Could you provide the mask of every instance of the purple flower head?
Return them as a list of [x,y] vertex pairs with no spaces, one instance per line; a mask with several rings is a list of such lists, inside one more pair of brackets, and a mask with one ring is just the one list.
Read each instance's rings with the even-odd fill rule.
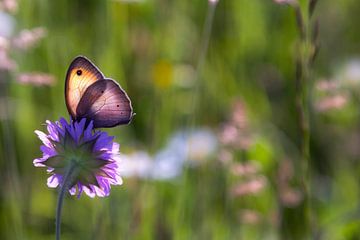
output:
[[110,185],[122,185],[122,180],[119,174],[119,144],[112,141],[114,137],[110,136],[105,132],[97,130],[93,131],[93,124],[91,121],[86,127],[86,119],[83,119],[79,122],[70,121],[70,124],[62,117],[59,122],[46,121],[48,134],[37,130],[35,132],[43,143],[40,149],[44,155],[40,158],[38,158],[33,161],[34,166],[39,167],[48,167],[47,171],[52,175],[48,178],[47,185],[53,189],[63,184],[63,176],[71,164],[75,167],[71,177],[71,181],[69,191],[71,195],[77,194],[78,198],[83,191],[92,198],[96,196],[102,197],[110,195]]

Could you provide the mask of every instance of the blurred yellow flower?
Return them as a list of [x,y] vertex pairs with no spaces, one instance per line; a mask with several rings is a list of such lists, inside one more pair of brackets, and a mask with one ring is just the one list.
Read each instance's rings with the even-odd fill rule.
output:
[[161,60],[159,61],[153,65],[152,70],[152,78],[155,86],[160,89],[165,89],[171,86],[172,85],[173,75],[173,67],[171,63],[165,60]]

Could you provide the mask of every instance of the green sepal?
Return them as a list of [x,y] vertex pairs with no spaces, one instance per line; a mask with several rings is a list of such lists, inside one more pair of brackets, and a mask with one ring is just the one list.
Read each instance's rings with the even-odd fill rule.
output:
[[108,162],[110,161],[104,160],[94,158],[92,159],[91,160],[87,162],[87,165],[86,163],[87,168],[96,169],[100,168],[110,163]]
[[99,187],[99,184],[94,174],[90,171],[88,171],[84,172],[86,171],[82,172],[78,177],[77,180],[81,182],[82,183],[86,183],[86,185],[87,185],[91,184]]
[[55,155],[55,156],[48,158],[45,162],[44,160],[44,164],[55,169],[62,168],[66,167],[67,162],[65,161],[65,157],[61,155]]
[[63,137],[61,142],[60,142],[62,145],[65,151],[67,150],[74,149],[76,148],[76,144],[74,140],[70,135],[70,132],[69,134],[67,130],[65,132],[65,136]]

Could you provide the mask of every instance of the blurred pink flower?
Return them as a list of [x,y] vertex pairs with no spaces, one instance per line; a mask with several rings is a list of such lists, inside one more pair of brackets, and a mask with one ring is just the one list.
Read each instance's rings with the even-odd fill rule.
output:
[[129,43],[130,43],[129,47],[132,51],[135,56],[141,56],[141,59],[147,59],[152,49],[151,46],[153,45],[150,31],[144,27],[137,26],[130,29],[129,30]]
[[348,96],[344,94],[339,94],[341,93],[323,98],[316,102],[315,107],[316,110],[320,112],[323,112],[331,110],[339,109],[343,107],[347,104],[348,100]]
[[290,160],[286,159],[282,161],[281,161],[279,166],[278,173],[278,177],[279,183],[281,186],[285,185],[286,187],[289,183],[287,182],[292,178],[294,174],[292,162]]
[[[17,69],[17,65],[16,61],[11,58],[11,53],[15,50],[26,50],[29,48],[34,46],[39,40],[45,36],[46,32],[44,28],[40,27],[29,30],[26,29],[21,31],[17,36],[13,37],[12,33],[14,28],[15,22],[10,14],[6,13],[0,11],[0,70],[10,72],[14,75],[16,80],[20,83],[25,84],[32,84],[37,86],[46,85],[53,85],[56,79],[51,75],[43,73],[19,73],[15,70]],[[0,0],[0,9],[4,10],[8,10],[9,12],[17,10],[17,1],[13,0]]]
[[219,155],[218,157],[221,162],[225,164],[226,164],[230,163],[233,159],[233,155],[231,151],[225,149],[221,149],[223,150],[220,150]]
[[15,61],[10,58],[6,50],[0,48],[0,70],[6,70],[11,71],[16,69],[17,65]]
[[238,128],[243,130],[248,128],[248,120],[244,103],[243,102],[238,100],[234,103],[233,110],[232,120],[234,123]]
[[0,36],[0,51],[4,51],[8,50],[9,46],[9,42],[7,38],[3,37]]
[[360,79],[360,59],[358,58],[354,58],[356,59],[352,59],[349,61],[339,70],[338,71],[336,78],[337,79],[342,82],[351,86],[352,85],[356,85],[359,83]]
[[245,210],[241,210],[240,214],[240,218],[241,222],[248,224],[253,224],[251,225],[258,224],[261,220],[261,215],[256,211],[248,209],[243,209]]
[[296,4],[297,2],[297,0],[274,0],[272,1],[278,4]]
[[220,142],[224,145],[228,145],[235,148],[240,149],[247,149],[252,145],[253,141],[253,140],[249,133],[241,133],[239,129],[237,129],[234,125],[228,124],[226,125],[225,125],[219,137]]
[[303,197],[302,193],[299,191],[295,189],[287,188],[289,189],[283,189],[280,196],[280,199],[283,204],[284,205],[288,207],[294,207],[296,206],[302,201]]
[[233,174],[237,176],[241,176],[248,175],[256,174],[258,172],[259,168],[255,163],[249,162],[247,163],[236,163],[232,164],[231,169]]
[[13,13],[17,12],[18,8],[18,4],[16,0],[4,0],[0,1],[0,9],[5,11],[8,12]]
[[247,149],[251,146],[253,142],[253,138],[252,136],[244,103],[240,100],[236,100],[233,106],[233,110],[232,115],[230,121],[225,124],[222,130],[219,135],[220,141],[223,145],[227,145],[233,147],[237,149]]
[[334,81],[325,80],[321,80],[317,82],[316,85],[317,90],[322,91],[332,91],[337,89],[338,87],[338,83]]
[[41,27],[36,27],[38,28],[30,29],[32,30],[26,29],[22,30],[13,40],[13,45],[17,48],[23,50],[29,49],[30,48],[37,44],[40,39],[44,38],[46,34],[46,30],[45,29]]
[[294,176],[294,170],[293,165],[291,161],[287,159],[286,159],[282,161],[281,162],[279,166],[277,181],[279,193],[280,195],[280,200],[282,204],[288,207],[294,207],[298,205],[302,200],[303,198],[303,194],[298,190],[290,185],[292,180]]
[[220,142],[225,145],[234,144],[236,143],[239,136],[239,134],[237,129],[235,126],[228,124],[226,124],[223,128],[222,132],[220,134]]
[[54,84],[55,82],[55,78],[53,75],[42,73],[22,73],[18,75],[16,79],[19,83],[25,84],[29,84],[37,86],[50,86]]
[[252,179],[247,181],[248,182],[241,183],[232,188],[232,194],[235,196],[254,195],[259,193],[263,190],[267,183],[266,178],[262,176],[258,176],[258,177]]
[[240,138],[238,144],[237,143],[238,148],[243,149],[249,149],[253,143],[253,138],[252,140],[251,136],[242,136],[244,137]]

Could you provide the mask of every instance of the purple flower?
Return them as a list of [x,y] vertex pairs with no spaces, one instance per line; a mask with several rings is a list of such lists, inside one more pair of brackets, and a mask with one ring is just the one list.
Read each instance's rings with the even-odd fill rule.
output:
[[86,127],[86,119],[83,119],[79,122],[70,121],[70,124],[62,117],[59,122],[46,121],[48,134],[37,130],[35,132],[43,143],[40,149],[44,155],[40,158],[38,158],[33,161],[34,166],[39,167],[48,167],[47,172],[51,174],[47,181],[47,185],[52,188],[56,187],[63,184],[63,177],[70,165],[74,165],[74,170],[71,176],[71,181],[69,189],[70,194],[80,196],[83,191],[92,198],[96,196],[100,197],[109,196],[111,185],[122,185],[122,180],[119,173],[119,144],[112,141],[114,137],[110,136],[105,132],[97,130],[93,130],[93,124],[91,121]]

